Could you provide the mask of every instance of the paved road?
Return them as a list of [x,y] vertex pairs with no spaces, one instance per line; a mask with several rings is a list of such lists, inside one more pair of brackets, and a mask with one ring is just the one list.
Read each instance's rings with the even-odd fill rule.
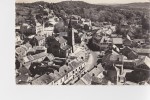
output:
[[88,62],[87,62],[85,67],[85,71],[91,70],[94,66],[95,65],[97,65],[97,53],[92,51],[90,51]]

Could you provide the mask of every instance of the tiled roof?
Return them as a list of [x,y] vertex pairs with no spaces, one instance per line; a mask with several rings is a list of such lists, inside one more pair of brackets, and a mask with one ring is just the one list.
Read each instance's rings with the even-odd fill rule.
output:
[[35,36],[35,37],[38,41],[44,39],[44,37],[42,36]]
[[112,43],[115,44],[123,44],[123,39],[121,38],[112,38]]
[[145,39],[134,39],[133,42],[138,42],[145,43]]
[[70,63],[71,67],[75,68],[82,64],[84,62],[80,60],[81,61],[74,61],[76,60],[73,61]]
[[92,77],[94,73],[95,76],[97,76],[102,72],[103,72],[104,69],[102,67],[98,66],[98,68],[96,68],[92,69],[89,73]]
[[34,46],[33,49],[38,50],[46,50],[46,47],[44,46]]
[[48,54],[47,57],[50,61],[54,59],[54,58],[53,54]]
[[19,54],[25,54],[26,52],[26,48],[24,47],[18,47],[16,48],[16,52],[19,56]]
[[87,85],[80,79],[81,80],[77,81],[74,85]]
[[34,59],[38,59],[44,57],[46,57],[48,54],[44,52],[34,55],[33,56]]
[[20,67],[18,70],[18,72],[24,75],[28,73],[29,74],[31,74],[29,70],[25,67]]
[[67,40],[60,36],[54,38],[60,43],[64,43],[68,41]]
[[31,61],[44,57],[46,57],[48,54],[44,52],[34,55],[31,55],[23,57],[23,62],[27,62]]
[[54,81],[56,81],[60,79],[61,77],[61,76],[57,70],[55,70],[54,73],[49,74],[54,77]]
[[32,84],[35,85],[44,85],[48,84],[53,81],[53,77],[52,77],[49,75],[45,74],[36,79],[32,81]]
[[89,84],[91,84],[92,78],[89,73],[86,73],[81,79],[84,83],[88,85]]
[[16,83],[21,82],[19,81],[27,82],[28,78],[28,75],[24,75],[22,74],[16,77]]
[[66,32],[60,32],[59,35],[60,37],[64,36],[68,36],[68,33]]
[[27,43],[23,45],[28,49],[32,47],[33,46],[29,43]]
[[64,46],[60,49],[67,50],[72,47],[68,45],[65,46]]
[[134,51],[138,53],[150,53],[150,49],[140,48],[133,48]]
[[146,56],[140,59],[136,62],[136,66],[143,65],[144,64],[148,67],[150,68],[150,58]]
[[101,84],[102,80],[103,79],[97,78],[99,77],[92,76],[92,82],[99,84]]

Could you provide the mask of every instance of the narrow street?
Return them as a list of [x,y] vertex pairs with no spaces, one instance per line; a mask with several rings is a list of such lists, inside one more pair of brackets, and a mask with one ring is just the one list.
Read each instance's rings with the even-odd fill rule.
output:
[[86,62],[85,69],[85,71],[89,71],[90,70],[96,65],[97,61],[97,56],[96,52],[94,52],[90,50],[90,52],[88,62]]

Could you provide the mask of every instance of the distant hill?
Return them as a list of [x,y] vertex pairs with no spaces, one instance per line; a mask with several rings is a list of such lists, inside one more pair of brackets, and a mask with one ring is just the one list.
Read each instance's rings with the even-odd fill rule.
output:
[[125,4],[121,4],[109,5],[112,6],[116,7],[129,8],[139,8],[146,9],[150,9],[150,2],[146,2],[142,3],[133,3]]
[[101,22],[104,21],[108,21],[114,23],[119,23],[119,20],[124,19],[128,21],[133,23],[133,18],[135,23],[140,23],[141,18],[143,15],[143,13],[147,14],[149,7],[150,3],[139,3],[121,4],[115,4],[111,5],[107,4],[93,4],[87,3],[83,1],[64,1],[56,3],[49,3],[41,1],[38,2],[30,3],[16,3],[16,16],[17,21],[15,22],[21,22],[19,21],[23,19],[28,20],[33,19],[33,15],[37,14],[41,14],[44,6],[49,8],[53,10],[56,16],[63,18],[64,20],[67,19],[63,16],[65,15],[69,15],[73,14],[78,15],[84,18],[88,18],[95,22],[97,21]]

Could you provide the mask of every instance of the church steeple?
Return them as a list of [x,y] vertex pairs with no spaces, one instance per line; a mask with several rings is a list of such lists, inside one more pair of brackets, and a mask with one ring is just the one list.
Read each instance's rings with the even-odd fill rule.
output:
[[74,52],[74,48],[73,48],[75,43],[73,42],[75,42],[74,37],[74,33],[72,27],[72,21],[71,16],[68,24],[68,42],[67,40],[69,46],[70,45],[72,48],[72,52]]
[[71,28],[72,28],[72,18],[70,16],[69,24],[68,25],[68,29]]

